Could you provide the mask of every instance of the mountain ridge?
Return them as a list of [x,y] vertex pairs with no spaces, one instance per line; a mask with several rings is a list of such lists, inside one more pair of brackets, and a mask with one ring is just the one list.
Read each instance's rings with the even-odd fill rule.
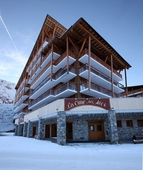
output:
[[15,84],[4,80],[0,79],[0,104],[13,104],[14,103],[15,93]]

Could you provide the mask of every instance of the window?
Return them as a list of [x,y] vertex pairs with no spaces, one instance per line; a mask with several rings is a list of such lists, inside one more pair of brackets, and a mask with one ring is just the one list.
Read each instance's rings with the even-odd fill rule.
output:
[[122,127],[122,121],[121,120],[117,120],[117,127]]
[[90,131],[94,131],[94,126],[92,125],[89,126]]
[[126,126],[129,127],[133,127],[133,124],[132,120],[126,120]]
[[143,120],[137,120],[138,127],[143,127]]
[[97,125],[97,131],[102,131],[102,125]]

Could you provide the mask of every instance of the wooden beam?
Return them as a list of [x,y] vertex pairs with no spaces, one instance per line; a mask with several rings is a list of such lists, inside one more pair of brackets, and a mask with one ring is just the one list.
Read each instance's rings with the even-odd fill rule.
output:
[[44,41],[44,30],[42,30],[42,44]]
[[127,77],[126,68],[124,69],[125,77],[125,88],[126,98],[128,96],[128,92],[127,83]]
[[114,92],[113,79],[113,58],[111,54],[111,85],[112,97],[114,97]]
[[52,34],[52,38],[55,34],[55,33],[57,26],[54,26],[53,33]]
[[79,57],[81,53],[86,42],[86,40],[85,38],[80,49],[78,56]]
[[[66,30],[66,28],[65,28],[61,25],[56,22],[51,18],[48,17],[46,21],[49,22],[47,21],[52,22],[52,24],[56,25],[55,24],[59,27],[57,28],[60,28],[64,33]],[[45,23],[48,27],[50,25],[46,23]]]
[[45,28],[44,31],[49,38],[50,35]]
[[66,37],[66,50],[67,54],[66,52],[67,60],[67,73],[69,73],[69,60],[68,47],[69,43],[68,42],[68,37]]
[[54,56],[53,49],[53,43],[51,49],[52,47],[52,57],[51,61],[50,65],[51,63],[51,68],[50,79],[52,82],[53,70],[53,54]]
[[81,36],[72,29],[74,28],[71,28],[71,31],[73,35],[74,33],[76,37],[77,36],[80,40],[81,38]]
[[60,51],[58,47],[54,44],[54,46],[57,50],[60,55]]
[[105,60],[105,64],[106,63],[108,59],[108,55]]
[[70,37],[69,39],[74,48],[76,48],[75,44],[73,42]]
[[105,49],[110,53],[108,54],[110,54],[119,61],[119,63],[123,64],[126,68],[125,64],[120,61],[108,48],[101,42],[92,34],[85,28],[79,23],[77,24],[85,31],[96,41]]
[[88,38],[90,36],[88,35],[87,35],[83,37],[76,43],[80,44],[79,43],[83,42],[83,40]]

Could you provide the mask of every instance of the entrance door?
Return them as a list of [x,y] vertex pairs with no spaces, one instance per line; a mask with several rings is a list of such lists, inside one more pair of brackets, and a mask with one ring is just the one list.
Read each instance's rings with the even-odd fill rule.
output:
[[57,137],[57,124],[52,124],[52,131],[51,136],[53,137]]
[[72,122],[68,122],[66,125],[66,139],[73,139],[73,131]]
[[91,141],[100,140],[104,140],[105,139],[104,134],[104,125],[103,121],[101,122],[89,122],[88,126],[89,124],[89,140]]
[[36,134],[36,126],[34,126],[33,129],[33,138]]
[[50,125],[46,125],[45,128],[45,138],[50,138]]

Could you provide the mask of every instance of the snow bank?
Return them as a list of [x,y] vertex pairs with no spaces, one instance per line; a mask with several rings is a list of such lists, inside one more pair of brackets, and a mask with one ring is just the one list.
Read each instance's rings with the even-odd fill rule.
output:
[[73,144],[69,144],[66,146],[60,146],[56,144],[49,141],[39,140],[31,138],[27,138],[14,136],[8,136],[2,135],[4,136],[0,136],[0,169],[20,170],[24,169],[29,170],[67,170],[65,169],[72,170],[74,169],[79,170],[136,170],[134,169],[141,170],[142,168],[142,150],[143,144],[125,144],[113,145],[102,143],[85,143],[79,144],[77,143]]

